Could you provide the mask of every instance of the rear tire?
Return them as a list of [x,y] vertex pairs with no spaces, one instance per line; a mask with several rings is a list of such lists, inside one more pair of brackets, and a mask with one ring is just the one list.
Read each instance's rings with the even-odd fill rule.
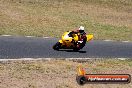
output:
[[80,49],[76,47],[76,48],[73,49],[73,51],[77,52],[77,51],[81,50]]
[[73,49],[73,51],[77,52],[78,51],[80,50],[80,44],[75,43],[74,45],[75,45]]
[[61,43],[59,42],[57,42],[53,47],[54,50],[59,50],[61,47]]

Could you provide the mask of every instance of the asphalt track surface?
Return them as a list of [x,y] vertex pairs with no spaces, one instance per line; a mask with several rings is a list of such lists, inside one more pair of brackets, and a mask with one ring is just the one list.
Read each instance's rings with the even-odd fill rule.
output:
[[16,36],[18,37],[13,36],[7,37],[1,36],[0,39],[0,59],[8,59],[25,58],[132,58],[132,42],[123,42],[105,41],[99,41],[94,40],[90,42],[87,43],[85,47],[81,50],[77,52],[73,52],[72,50],[64,50],[56,51],[52,49],[52,46],[59,40],[56,38],[41,38],[31,37],[31,38]]

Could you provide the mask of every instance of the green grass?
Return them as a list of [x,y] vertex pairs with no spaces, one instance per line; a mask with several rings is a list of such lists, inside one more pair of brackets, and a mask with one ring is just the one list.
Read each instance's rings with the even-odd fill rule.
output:
[[0,3],[0,35],[5,34],[15,35],[19,35],[23,36],[26,35],[42,37],[42,36],[61,37],[62,33],[68,30],[72,30],[80,26],[81,25],[85,26],[86,30],[86,32],[94,34],[94,39],[103,39],[124,40],[128,40],[132,41],[132,21],[131,23],[132,17],[132,13],[131,15],[132,9],[132,0],[82,0],[84,1],[78,0],[65,0],[61,1],[57,0],[51,1],[53,0],[1,0]]

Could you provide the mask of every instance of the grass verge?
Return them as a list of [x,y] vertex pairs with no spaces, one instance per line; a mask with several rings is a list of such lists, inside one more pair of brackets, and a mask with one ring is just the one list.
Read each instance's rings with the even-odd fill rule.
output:
[[62,1],[58,0],[53,0],[55,1],[49,0],[1,0],[0,3],[0,35],[5,34],[15,35],[19,35],[26,36],[24,35],[33,36],[39,36],[37,37],[46,36],[57,37],[61,37],[62,33],[68,30],[72,30],[77,27],[81,25],[85,26],[86,30],[86,32],[94,34],[96,40],[97,39],[102,39],[123,40],[128,40],[132,41],[132,1],[130,0],[78,0],[69,0],[71,1],[65,0]]

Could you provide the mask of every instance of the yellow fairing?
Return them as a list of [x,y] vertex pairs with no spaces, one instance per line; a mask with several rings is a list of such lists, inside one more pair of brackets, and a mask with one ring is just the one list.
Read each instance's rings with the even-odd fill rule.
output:
[[93,35],[91,34],[85,36],[87,36],[87,41],[89,41],[93,39]]
[[70,37],[68,36],[69,32],[65,32],[62,36],[62,41],[69,42],[71,42],[72,41],[72,37]]
[[78,35],[76,34],[73,35],[74,41],[78,41]]
[[72,31],[69,31],[65,32],[62,36],[62,40],[59,40],[59,42],[63,45],[67,45],[65,46],[69,47],[73,45],[73,43],[70,43],[73,41],[73,37],[76,42],[77,40],[78,42],[78,38],[77,34],[72,35],[74,36],[72,37],[69,37],[69,33]]
[[62,44],[64,42],[61,40],[58,41]]

